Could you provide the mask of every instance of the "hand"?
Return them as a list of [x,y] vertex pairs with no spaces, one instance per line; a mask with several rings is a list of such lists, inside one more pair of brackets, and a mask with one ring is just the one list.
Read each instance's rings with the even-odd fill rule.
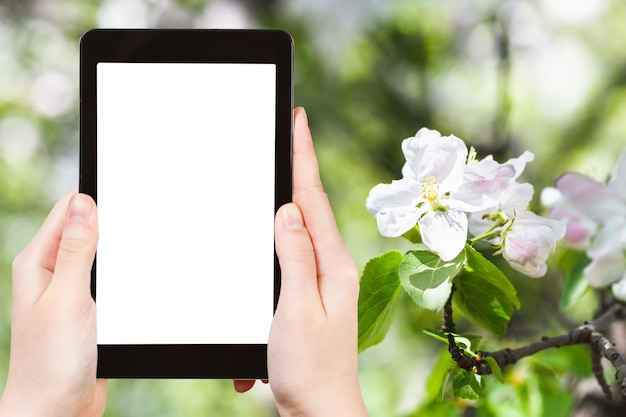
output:
[[[275,227],[276,250],[281,265],[282,277],[281,293],[271,329],[268,347],[269,382],[281,416],[366,416],[358,379],[357,346],[357,306],[359,287],[357,268],[340,235],[327,197],[321,184],[311,136],[304,110],[298,107],[294,113],[293,174],[293,202],[280,208],[276,216]],[[235,381],[235,389],[242,392],[251,388],[255,381]]]
[[105,407],[106,385],[104,380],[96,380],[96,365],[97,361],[95,304],[90,294],[90,273],[98,240],[96,206],[91,197],[73,192],[68,193],[57,203],[34,239],[15,259],[13,267],[11,355],[7,383],[0,405],[0,416],[102,416]]

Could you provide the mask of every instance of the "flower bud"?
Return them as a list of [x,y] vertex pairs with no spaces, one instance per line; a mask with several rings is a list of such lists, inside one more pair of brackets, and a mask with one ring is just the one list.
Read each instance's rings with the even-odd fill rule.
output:
[[511,226],[504,235],[502,254],[514,269],[530,277],[536,278],[545,275],[547,268],[545,264],[550,252],[554,251],[557,241],[565,235],[565,227],[563,223],[553,220],[543,218],[531,212],[527,211],[517,215]]

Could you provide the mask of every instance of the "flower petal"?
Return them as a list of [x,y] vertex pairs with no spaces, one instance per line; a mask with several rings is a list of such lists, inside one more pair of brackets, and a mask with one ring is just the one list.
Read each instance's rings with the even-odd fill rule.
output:
[[579,212],[593,220],[597,221],[601,221],[612,213],[619,212],[619,204],[616,197],[602,184],[596,181],[591,178],[577,173],[569,172],[562,175],[556,182],[556,187],[561,193],[563,199],[560,203],[574,206]]
[[515,173],[513,177],[514,180],[518,178],[521,174],[525,168],[526,164],[534,160],[534,153],[526,151],[517,158],[512,158],[507,161],[504,165],[509,165],[513,166]]
[[587,217],[576,211],[571,206],[563,205],[558,205],[550,211],[549,218],[566,222],[566,233],[563,239],[563,243],[570,247],[578,249],[584,249],[589,247],[592,237],[596,232],[598,227],[596,223]]
[[626,269],[626,263],[622,249],[614,249],[612,250],[608,250],[600,254],[598,254],[584,270],[584,275],[588,282],[594,287],[602,288],[621,279]]
[[520,176],[526,164],[534,159],[534,155],[526,150],[520,157],[512,159],[503,164],[494,161],[492,156],[490,155],[479,161],[466,165],[464,171],[464,182],[451,197],[459,203],[453,207],[470,212],[483,210],[496,205],[501,201],[503,193],[509,189],[516,179]]
[[418,184],[411,180],[404,179],[394,181],[390,184],[380,184],[372,188],[369,195],[366,200],[366,206],[369,212],[376,218],[379,230],[382,235],[388,237],[397,237],[414,227],[423,211],[417,208],[417,204],[420,200],[420,195],[414,190],[420,189]]
[[425,150],[423,159],[418,174],[418,178],[421,182],[432,177],[439,185],[441,194],[452,191],[456,191],[461,185],[463,181],[463,174],[468,152],[466,145],[461,139],[451,135],[434,142]]
[[402,170],[403,175],[405,178],[409,176],[415,179],[419,179],[418,177],[424,156],[425,150],[433,143],[441,139],[441,135],[437,130],[433,130],[426,128],[421,128],[414,137],[407,138],[402,143],[402,150],[406,160],[406,163]]
[[[487,215],[501,212],[508,218],[514,217],[517,211],[525,211],[532,198],[534,191],[533,186],[527,183],[521,184],[517,183],[513,183],[510,187],[503,191],[501,196],[499,205],[488,209],[469,213],[469,230],[471,235],[478,236],[484,233],[494,225],[493,221],[488,218]],[[497,239],[491,243],[498,244]]]
[[453,210],[449,210],[444,212],[438,211],[432,211],[427,213],[418,221],[424,244],[444,261],[448,261],[453,259],[464,249],[467,238],[468,220],[466,214],[460,211]]
[[615,282],[612,286],[612,291],[614,296],[618,299],[622,301],[626,301],[626,273],[619,281]]

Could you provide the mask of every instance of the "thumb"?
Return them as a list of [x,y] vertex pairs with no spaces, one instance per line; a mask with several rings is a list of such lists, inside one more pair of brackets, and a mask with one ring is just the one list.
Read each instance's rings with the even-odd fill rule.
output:
[[61,286],[64,292],[81,293],[89,289],[90,275],[96,251],[98,236],[96,205],[92,198],[84,194],[76,194],[70,200],[66,214],[51,286]]
[[302,306],[302,300],[320,300],[317,282],[317,274],[314,248],[309,233],[305,227],[303,217],[299,207],[293,203],[289,203],[282,206],[277,212],[275,226],[275,239],[276,251],[281,269],[281,292],[278,305],[289,310],[297,305]]

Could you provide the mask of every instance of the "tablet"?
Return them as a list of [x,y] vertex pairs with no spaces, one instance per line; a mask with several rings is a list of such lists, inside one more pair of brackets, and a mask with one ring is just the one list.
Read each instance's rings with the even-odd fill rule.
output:
[[274,215],[279,206],[291,200],[291,143],[293,95],[292,39],[286,32],[274,30],[89,30],[80,41],[80,191],[91,195],[97,202],[100,234],[91,287],[97,310],[98,378],[227,378],[248,379],[267,378],[267,341],[280,287],[280,272],[274,249]]

